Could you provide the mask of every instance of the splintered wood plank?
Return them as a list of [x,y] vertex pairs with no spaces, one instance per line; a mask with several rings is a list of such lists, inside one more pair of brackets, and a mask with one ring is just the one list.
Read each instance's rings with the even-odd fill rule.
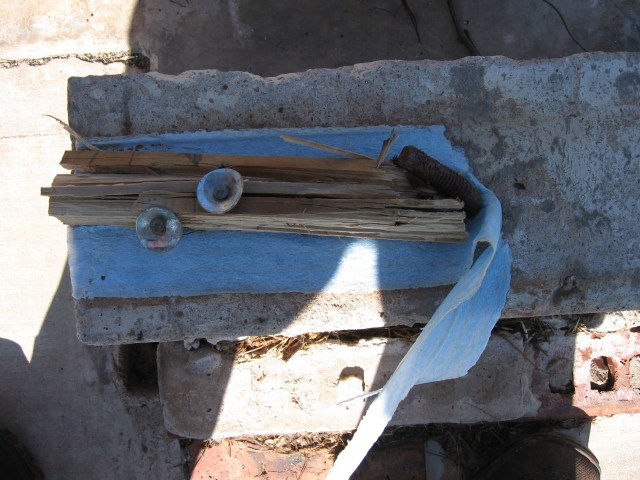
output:
[[89,173],[135,174],[156,175],[202,175],[211,170],[223,167],[233,168],[246,177],[262,177],[288,181],[339,182],[345,181],[355,183],[390,184],[404,188],[411,188],[404,172],[391,165],[383,165],[377,169],[374,160],[358,158],[336,158],[285,156],[253,156],[210,154],[186,154],[167,152],[148,152],[66,151],[60,164],[66,169]]
[[269,168],[281,170],[306,170],[338,172],[376,173],[377,169],[374,161],[362,158],[307,157],[297,156],[259,156],[216,154],[201,154],[162,152],[66,151],[61,162],[62,166],[68,169],[77,169],[88,172],[94,172],[141,167],[156,170],[168,170],[184,168],[192,168],[205,171],[225,167],[237,169],[252,168]]
[[325,206],[296,204],[285,198],[279,207],[273,204],[274,199],[270,198],[263,208],[266,213],[262,213],[257,206],[263,198],[243,198],[234,211],[224,215],[212,215],[202,210],[193,196],[169,196],[160,193],[148,195],[141,199],[121,197],[110,197],[106,199],[51,197],[49,213],[69,225],[111,225],[133,227],[138,213],[150,206],[165,206],[176,212],[186,228],[201,230],[227,230],[281,232],[336,236],[349,236],[419,241],[459,242],[465,239],[464,212],[440,210],[414,212],[410,210],[381,208],[369,210],[369,214],[358,210],[344,211],[331,210],[329,201]]
[[[359,215],[400,216],[418,217],[430,212],[461,212],[463,204],[459,200],[453,199],[432,200],[424,199],[346,199],[255,197],[243,196],[235,208],[223,216],[250,215],[284,216],[294,214],[304,214],[313,215],[318,214],[335,216],[334,221],[340,222],[341,217],[348,217],[355,218]],[[184,193],[147,192],[138,196],[135,210],[139,211],[152,206],[162,206],[181,214],[197,212],[209,216],[199,205],[194,194]]]
[[[74,197],[97,197],[138,194],[150,190],[177,192],[195,192],[200,177],[136,175],[86,175],[82,177],[75,175],[57,175],[50,187],[41,188],[42,195],[53,197],[57,196]],[[390,198],[413,197],[430,194],[429,189],[416,189],[397,187],[390,185],[374,185],[354,183],[286,182],[245,177],[244,182],[243,195],[290,196],[328,198]]]
[[185,177],[164,175],[160,176],[146,175],[86,175],[66,175],[62,174],[55,177],[51,187],[43,187],[40,194],[51,197],[86,197],[84,198],[127,195],[133,195],[152,190],[172,192],[195,192],[199,181],[201,177]]
[[[103,152],[76,151],[64,153],[62,165],[75,171],[71,174],[57,175],[50,186],[42,189],[42,194],[50,197],[50,214],[68,225],[112,225],[133,228],[138,213],[152,206],[166,207],[176,213],[186,228],[197,230],[226,230],[280,232],[319,235],[365,237],[416,241],[459,242],[466,238],[464,204],[456,199],[444,199],[430,187],[412,185],[404,172],[393,165],[378,167],[372,159],[227,155],[207,154],[203,155],[160,152]],[[243,194],[236,208],[223,215],[213,215],[201,208],[196,198],[197,186],[204,173],[219,167],[232,167],[243,175]]]

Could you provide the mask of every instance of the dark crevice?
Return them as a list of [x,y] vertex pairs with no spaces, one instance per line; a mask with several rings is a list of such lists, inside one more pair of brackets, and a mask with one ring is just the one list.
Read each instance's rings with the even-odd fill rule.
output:
[[158,343],[140,343],[136,344],[122,345],[114,347],[114,355],[116,372],[120,377],[127,391],[134,394],[158,393],[158,375],[156,357],[157,347]]

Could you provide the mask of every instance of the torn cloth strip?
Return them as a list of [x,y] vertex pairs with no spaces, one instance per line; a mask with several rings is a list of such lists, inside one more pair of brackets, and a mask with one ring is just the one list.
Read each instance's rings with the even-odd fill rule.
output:
[[487,344],[492,330],[504,306],[510,282],[511,257],[509,248],[501,239],[501,208],[498,199],[468,172],[465,176],[483,191],[483,208],[470,225],[470,234],[475,248],[481,242],[486,242],[488,246],[474,263],[471,268],[458,282],[437,310],[369,408],[360,423],[351,441],[338,457],[328,477],[332,480],[348,479],[358,466],[385,428],[399,404],[406,396],[414,385],[462,377],[475,365]]

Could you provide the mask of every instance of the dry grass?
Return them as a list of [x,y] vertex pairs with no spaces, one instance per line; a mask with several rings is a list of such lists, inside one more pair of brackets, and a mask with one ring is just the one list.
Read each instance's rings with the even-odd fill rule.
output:
[[255,358],[269,353],[273,354],[287,362],[294,354],[300,350],[310,346],[326,342],[330,337],[330,333],[309,333],[294,337],[275,336],[259,337],[251,337],[239,343],[236,348],[236,358],[240,359],[245,358]]
[[255,451],[266,451],[281,454],[301,453],[307,455],[320,451],[326,451],[333,455],[337,455],[345,446],[352,433],[335,432],[333,433],[309,433],[278,435],[237,437],[229,440],[233,442],[238,448],[246,448]]
[[589,325],[593,318],[594,314],[573,314],[566,316],[570,321],[570,327],[567,329],[566,334],[575,334],[579,332],[587,332],[590,330]]
[[540,343],[548,342],[549,338],[554,335],[554,329],[539,317],[530,317],[526,318],[506,319],[499,320],[492,333],[499,334],[503,333],[514,334],[521,334],[524,344],[532,344],[537,350],[542,350]]
[[294,354],[311,346],[330,341],[344,343],[356,343],[361,340],[380,338],[401,339],[412,343],[422,331],[423,325],[417,324],[413,326],[402,326],[375,328],[359,330],[312,333],[305,334],[293,337],[277,336],[260,336],[252,337],[236,342],[221,342],[216,345],[218,350],[235,356],[236,362],[244,362],[267,355],[272,355],[285,361],[289,360]]

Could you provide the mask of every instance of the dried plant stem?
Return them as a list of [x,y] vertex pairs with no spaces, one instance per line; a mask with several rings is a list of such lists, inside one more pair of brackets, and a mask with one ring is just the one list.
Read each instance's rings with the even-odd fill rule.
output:
[[67,124],[54,116],[48,114],[44,114],[44,116],[50,117],[58,122],[73,138],[82,144],[90,150],[96,151],[100,151],[100,149],[91,144],[91,143],[79,134]]
[[283,141],[290,143],[298,144],[334,153],[348,157],[353,158],[362,158],[371,160],[376,161],[372,157],[362,154],[327,145],[312,141],[284,135],[280,137]]

